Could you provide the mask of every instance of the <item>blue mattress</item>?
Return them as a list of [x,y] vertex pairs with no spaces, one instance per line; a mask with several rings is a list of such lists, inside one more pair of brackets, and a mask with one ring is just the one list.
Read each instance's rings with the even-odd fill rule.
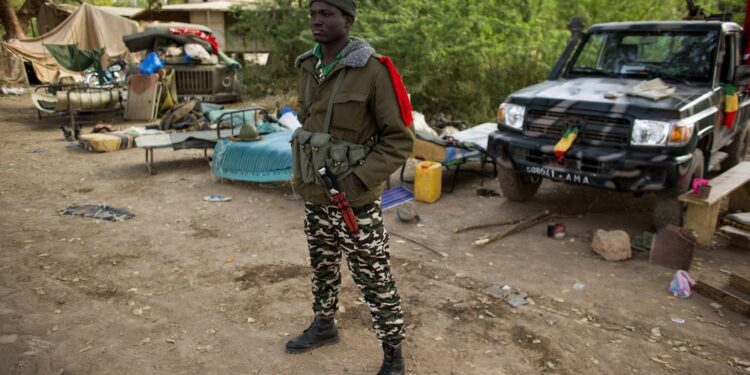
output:
[[279,132],[263,135],[261,141],[249,142],[237,142],[227,139],[222,139],[217,142],[213,155],[212,170],[215,176],[231,180],[254,182],[273,182],[290,180],[292,171],[292,159],[290,141],[292,132]]

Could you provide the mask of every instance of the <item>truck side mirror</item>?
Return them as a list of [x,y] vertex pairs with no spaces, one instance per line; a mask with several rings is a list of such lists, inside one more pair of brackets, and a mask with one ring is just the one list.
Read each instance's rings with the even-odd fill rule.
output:
[[740,65],[736,67],[734,78],[732,84],[735,86],[746,86],[750,85],[750,65]]

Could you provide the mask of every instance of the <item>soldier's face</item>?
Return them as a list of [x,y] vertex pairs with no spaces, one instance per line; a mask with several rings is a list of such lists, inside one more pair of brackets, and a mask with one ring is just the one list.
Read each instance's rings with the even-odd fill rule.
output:
[[313,39],[318,43],[325,44],[337,41],[348,36],[351,24],[351,18],[345,15],[337,8],[327,3],[320,1],[315,1],[310,6],[309,13],[310,17],[311,29],[313,35]]

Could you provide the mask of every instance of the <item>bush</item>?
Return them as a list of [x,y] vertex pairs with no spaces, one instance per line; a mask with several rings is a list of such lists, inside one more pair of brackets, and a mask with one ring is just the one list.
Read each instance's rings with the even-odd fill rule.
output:
[[[512,92],[544,79],[567,42],[569,34],[565,26],[573,15],[583,16],[587,23],[652,19],[678,19],[685,15],[685,2],[681,0],[654,1],[650,0],[445,0],[437,1],[415,0],[359,0],[358,13],[352,35],[366,39],[381,54],[391,56],[402,74],[415,109],[430,116],[440,112],[447,113],[471,123],[479,123],[494,119],[497,106]],[[246,86],[250,95],[279,94],[295,90],[299,73],[293,66],[296,57],[314,45],[309,29],[308,0],[280,0],[251,10],[238,11],[235,29],[260,41],[271,53],[268,66],[250,66],[245,69]],[[742,0],[731,0],[726,7],[735,9]]]

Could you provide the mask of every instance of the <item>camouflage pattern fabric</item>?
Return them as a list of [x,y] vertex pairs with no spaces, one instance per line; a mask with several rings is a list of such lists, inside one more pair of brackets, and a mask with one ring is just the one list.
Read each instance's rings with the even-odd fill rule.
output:
[[399,345],[404,340],[404,323],[400,297],[390,271],[388,238],[388,234],[383,224],[380,199],[371,204],[353,209],[358,221],[360,229],[359,238],[355,239],[348,233],[341,214],[336,206],[322,206],[307,202],[305,208],[305,232],[307,236],[311,263],[313,269],[312,290],[314,298],[313,309],[317,316],[333,317],[338,307],[338,294],[341,283],[340,265],[342,254],[346,254],[348,265],[354,280],[361,291],[372,313],[373,326],[380,341],[393,345]]

